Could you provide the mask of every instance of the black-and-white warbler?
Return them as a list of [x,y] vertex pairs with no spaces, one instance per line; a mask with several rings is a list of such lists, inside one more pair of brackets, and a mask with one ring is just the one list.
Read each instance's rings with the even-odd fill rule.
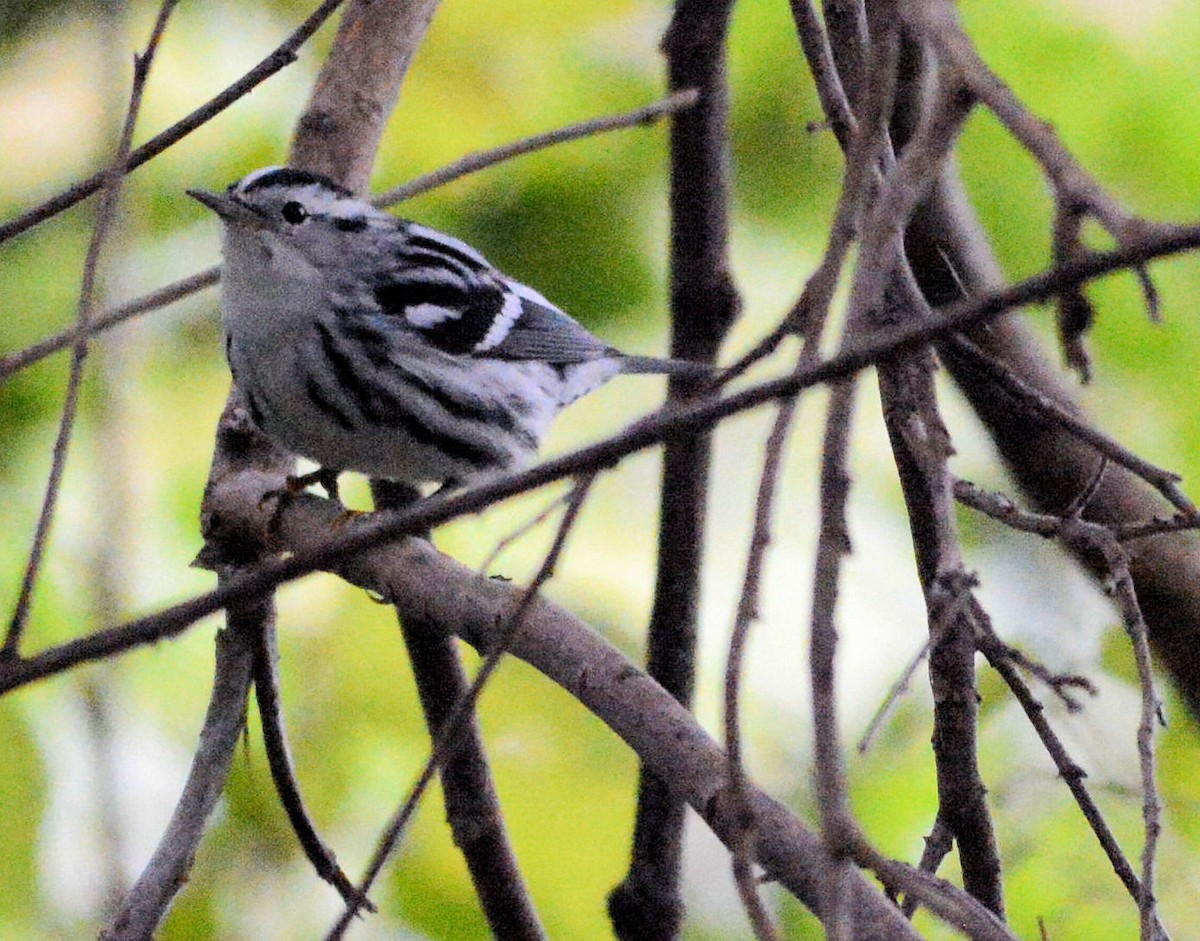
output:
[[224,222],[222,296],[226,352],[235,381],[248,400],[253,419],[267,435],[334,474],[348,469],[408,483],[459,482],[523,466],[532,460],[551,421],[562,408],[621,372],[709,374],[706,365],[623,354],[600,340],[534,290],[506,276],[463,241],[374,208],[323,176],[291,168],[264,168],[232,184],[224,194],[188,191]]

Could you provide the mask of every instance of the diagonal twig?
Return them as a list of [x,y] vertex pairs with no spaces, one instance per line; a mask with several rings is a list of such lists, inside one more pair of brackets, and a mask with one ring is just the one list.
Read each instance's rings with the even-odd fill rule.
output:
[[751,539],[740,596],[730,637],[724,684],[724,741],[729,767],[729,787],[735,818],[744,821],[743,831],[733,847],[733,871],[741,899],[759,941],[774,941],[776,934],[757,892],[752,866],[756,823],[751,813],[746,787],[747,777],[742,756],[742,742],[740,722],[740,697],[742,665],[752,623],[758,616],[759,598],[766,553],[770,540],[771,517],[777,492],[785,445],[796,415],[797,399],[789,398],[781,403],[767,441],[756,501]]
[[571,124],[496,147],[471,153],[445,166],[388,190],[372,198],[372,203],[378,207],[388,207],[508,160],[554,146],[615,130],[652,124],[665,116],[693,107],[700,98],[697,89],[686,88],[649,105]]
[[1146,461],[1076,415],[1061,404],[1023,380],[1005,364],[983,351],[964,335],[954,335],[943,341],[947,346],[969,361],[997,386],[1007,392],[1023,404],[1064,428],[1096,449],[1096,451],[1114,463],[1124,467],[1154,486],[1164,497],[1184,515],[1191,516],[1196,513],[1195,505],[1179,486],[1180,476]]
[[231,611],[227,628],[217,635],[212,694],[186,784],[153,855],[101,937],[101,941],[143,941],[152,937],[179,889],[186,883],[197,847],[223,790],[238,742],[244,730],[246,704],[252,680],[255,649],[263,620],[273,617],[269,604],[254,603]]
[[[463,724],[472,713],[485,685],[519,635],[527,612],[538,592],[551,577],[594,478],[594,474],[579,478],[553,543],[537,574],[520,596],[498,635],[494,648],[489,649],[482,665],[471,683],[441,724],[429,758],[402,805],[393,816],[381,837],[359,885],[359,897],[365,899],[387,860],[396,849],[421,798],[431,783],[434,775],[454,749]],[[326,936],[326,941],[341,939],[357,913],[360,903],[352,899],[339,919]]]
[[[1140,247],[1099,253],[1071,268],[1043,273],[996,292],[975,296],[941,308],[930,318],[885,330],[797,373],[764,382],[720,398],[678,404],[646,418],[614,436],[513,475],[475,485],[458,493],[426,499],[418,508],[331,537],[320,546],[283,560],[272,560],[242,574],[224,586],[124,624],[99,631],[14,662],[0,662],[0,694],[93,661],[178,634],[199,619],[240,598],[253,596],[316,570],[334,559],[478,510],[500,500],[591,469],[611,466],[626,456],[694,428],[709,427],[725,418],[813,387],[850,376],[887,357],[918,348],[949,334],[988,322],[1011,309],[1052,296],[1063,286],[1126,268],[1131,262],[1171,254],[1200,245],[1200,228],[1191,228],[1156,237]],[[268,484],[259,491],[260,495],[278,484]]]
[[73,349],[63,410],[52,454],[52,463],[30,553],[15,606],[0,653],[0,660],[18,658],[21,639],[27,618],[54,514],[75,421],[87,350],[86,328],[93,314],[97,273],[101,251],[115,221],[118,201],[132,139],[140,110],[146,81],[164,30],[177,0],[163,0],[144,52],[134,56],[134,67],[129,102],[113,162],[100,176],[103,190],[84,264],[76,324],[77,338]]
[[[128,173],[156,156],[226,109],[272,75],[296,60],[296,52],[345,0],[325,0],[322,4],[275,50],[253,69],[208,102],[146,143],[122,156],[121,172]],[[0,225],[0,243],[13,237],[78,203],[104,187],[108,170],[102,170],[39,205]]]

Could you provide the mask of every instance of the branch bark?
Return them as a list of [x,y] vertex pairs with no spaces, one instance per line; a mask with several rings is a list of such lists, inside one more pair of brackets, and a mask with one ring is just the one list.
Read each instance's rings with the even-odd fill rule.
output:
[[[987,370],[943,343],[938,355],[989,434],[1013,478],[1034,507],[1046,513],[1060,513],[1087,485],[1104,455],[1057,422],[1023,407]],[[1154,650],[1194,717],[1200,716],[1200,561],[1200,534],[1184,532],[1157,536],[1140,543],[1131,554],[1130,570]],[[906,251],[922,289],[932,306],[944,307],[962,298],[997,291],[1004,280],[987,238],[967,199],[955,167],[950,165],[916,213],[906,234]],[[1085,422],[1086,416],[1054,366],[1050,363],[1030,329],[1016,317],[1003,317],[983,328],[968,329],[968,338],[1040,394]],[[1170,505],[1130,471],[1112,466],[1084,514],[1087,518],[1113,527],[1174,513]],[[1104,576],[1091,559],[1076,553],[1076,559],[1096,577]]]
[[230,612],[225,630],[218,634],[212,695],[189,776],[172,817],[150,861],[124,899],[114,919],[101,936],[101,941],[149,941],[179,890],[186,884],[196,850],[207,826],[208,819],[222,793],[236,747],[245,725],[245,709],[251,683],[255,653],[264,622],[274,617],[270,600],[266,600]]
[[[673,798],[686,800],[726,843],[739,839],[745,831],[729,797],[725,756],[685,708],[602,638],[573,616],[541,598],[533,600],[510,650],[568,691],[619,735],[654,773],[671,783]],[[403,618],[446,635],[453,632],[482,652],[493,650],[522,589],[483,577],[443,555],[423,540],[410,539],[345,558],[332,568],[344,579],[393,600]],[[820,838],[781,805],[751,785],[747,790],[751,809],[760,824],[755,836],[755,857],[768,873],[820,915],[823,907],[818,885],[833,862]],[[295,498],[279,515],[277,532],[267,534],[273,511],[259,507],[261,492],[249,487],[223,490],[213,510],[244,522],[248,538],[275,538],[289,551],[301,552],[324,539],[340,508],[310,494]],[[849,900],[855,939],[916,939],[918,935],[896,908],[855,871],[849,878]],[[1012,940],[1012,936],[979,905],[959,890],[925,880],[922,902],[943,917],[959,918],[964,911],[972,914],[972,937]]]

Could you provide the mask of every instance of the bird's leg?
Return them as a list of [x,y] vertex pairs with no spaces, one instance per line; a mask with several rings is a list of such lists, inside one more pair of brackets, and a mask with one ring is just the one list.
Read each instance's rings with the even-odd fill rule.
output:
[[341,504],[337,481],[340,471],[322,466],[315,471],[301,475],[290,475],[286,478],[284,486],[270,491],[263,495],[259,504],[260,508],[273,500],[276,505],[268,526],[268,532],[273,534],[279,532],[282,520],[282,514],[293,499],[314,484],[319,484],[326,492],[329,498]]
[[339,470],[327,467],[321,467],[316,470],[302,475],[291,475],[287,478],[285,486],[286,491],[293,495],[298,494],[314,484],[319,484],[326,492],[329,498],[337,502],[341,503],[338,485]]

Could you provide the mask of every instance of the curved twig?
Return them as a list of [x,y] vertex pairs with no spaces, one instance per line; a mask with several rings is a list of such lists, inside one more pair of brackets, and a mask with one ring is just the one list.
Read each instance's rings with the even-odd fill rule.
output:
[[307,858],[320,878],[334,887],[345,902],[355,901],[370,912],[377,910],[370,901],[358,897],[357,890],[338,863],[334,854],[321,837],[304,803],[295,774],[280,702],[278,678],[278,654],[274,618],[264,623],[255,648],[254,685],[268,765],[282,806]]

